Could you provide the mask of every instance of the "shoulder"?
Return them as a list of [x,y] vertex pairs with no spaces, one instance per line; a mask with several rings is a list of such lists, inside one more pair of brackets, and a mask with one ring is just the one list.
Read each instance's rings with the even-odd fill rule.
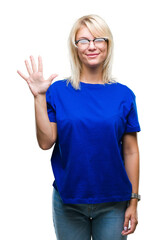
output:
[[116,90],[117,91],[123,96],[129,98],[135,98],[135,94],[134,94],[133,90],[126,85],[119,82],[113,83],[114,85],[114,87]]
[[61,87],[66,85],[67,80],[65,79],[61,79],[63,80],[57,80],[52,83],[49,88],[51,89]]
[[49,87],[47,91],[47,95],[49,93],[53,93],[59,90],[59,91],[63,91],[61,90],[66,86],[67,80],[65,79],[61,80],[57,80],[52,83]]

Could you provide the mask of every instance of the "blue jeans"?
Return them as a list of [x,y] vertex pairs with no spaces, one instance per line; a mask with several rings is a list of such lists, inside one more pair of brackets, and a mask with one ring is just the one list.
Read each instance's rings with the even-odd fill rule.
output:
[[53,221],[57,240],[91,240],[91,236],[93,240],[126,240],[128,236],[122,236],[121,233],[123,229],[125,211],[128,205],[128,201],[116,202],[105,203],[91,204],[64,204],[58,192],[55,188],[53,188],[52,209],[53,217]]

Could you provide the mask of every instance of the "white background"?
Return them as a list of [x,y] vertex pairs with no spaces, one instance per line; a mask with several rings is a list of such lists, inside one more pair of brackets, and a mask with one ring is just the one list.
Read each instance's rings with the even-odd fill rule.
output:
[[140,192],[143,198],[138,207],[139,221],[136,232],[129,236],[129,240],[155,239],[157,227],[157,215],[158,211],[157,198],[157,188],[158,174],[157,163],[158,159],[157,152],[158,117],[157,110],[158,97],[157,90],[157,67],[158,45],[157,23],[158,19],[156,1],[134,0],[97,0],[59,1],[47,0],[43,1],[31,0],[24,1],[20,0],[5,1],[0,5],[0,29],[1,35],[0,42],[0,105],[1,119],[0,128],[1,140],[0,175],[0,239],[4,240],[13,239],[19,240],[32,239],[45,240],[56,239],[52,219],[52,183],[54,178],[51,170],[50,159],[52,150],[44,151],[39,148],[36,140],[35,129],[34,106],[33,97],[26,83],[17,73],[17,68],[27,75],[24,60],[33,55],[37,61],[38,54],[42,56],[43,60],[45,79],[53,73],[59,73],[57,80],[70,75],[70,70],[67,46],[67,39],[73,23],[80,17],[87,14],[98,14],[106,20],[113,34],[115,44],[113,70],[113,75],[120,82],[125,84],[133,90],[136,96],[139,119],[142,131],[138,135],[141,165],[140,178]]

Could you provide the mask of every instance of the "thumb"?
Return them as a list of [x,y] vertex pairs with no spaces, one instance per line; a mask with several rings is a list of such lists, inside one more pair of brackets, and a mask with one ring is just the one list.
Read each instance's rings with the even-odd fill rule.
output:
[[54,78],[58,76],[58,74],[53,74],[46,80],[51,83],[54,79]]

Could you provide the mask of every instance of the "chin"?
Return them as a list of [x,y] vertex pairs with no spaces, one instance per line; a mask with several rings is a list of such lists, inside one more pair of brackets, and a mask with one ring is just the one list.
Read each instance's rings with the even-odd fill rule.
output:
[[103,66],[103,63],[102,62],[100,63],[94,61],[92,62],[92,61],[85,64],[85,65],[90,68],[94,68],[98,67]]
[[87,58],[84,62],[83,60],[83,64],[87,66],[87,67],[91,67],[95,68],[93,67],[103,66],[105,59],[104,58],[102,59],[98,59],[94,58],[96,59],[88,59],[87,61]]

